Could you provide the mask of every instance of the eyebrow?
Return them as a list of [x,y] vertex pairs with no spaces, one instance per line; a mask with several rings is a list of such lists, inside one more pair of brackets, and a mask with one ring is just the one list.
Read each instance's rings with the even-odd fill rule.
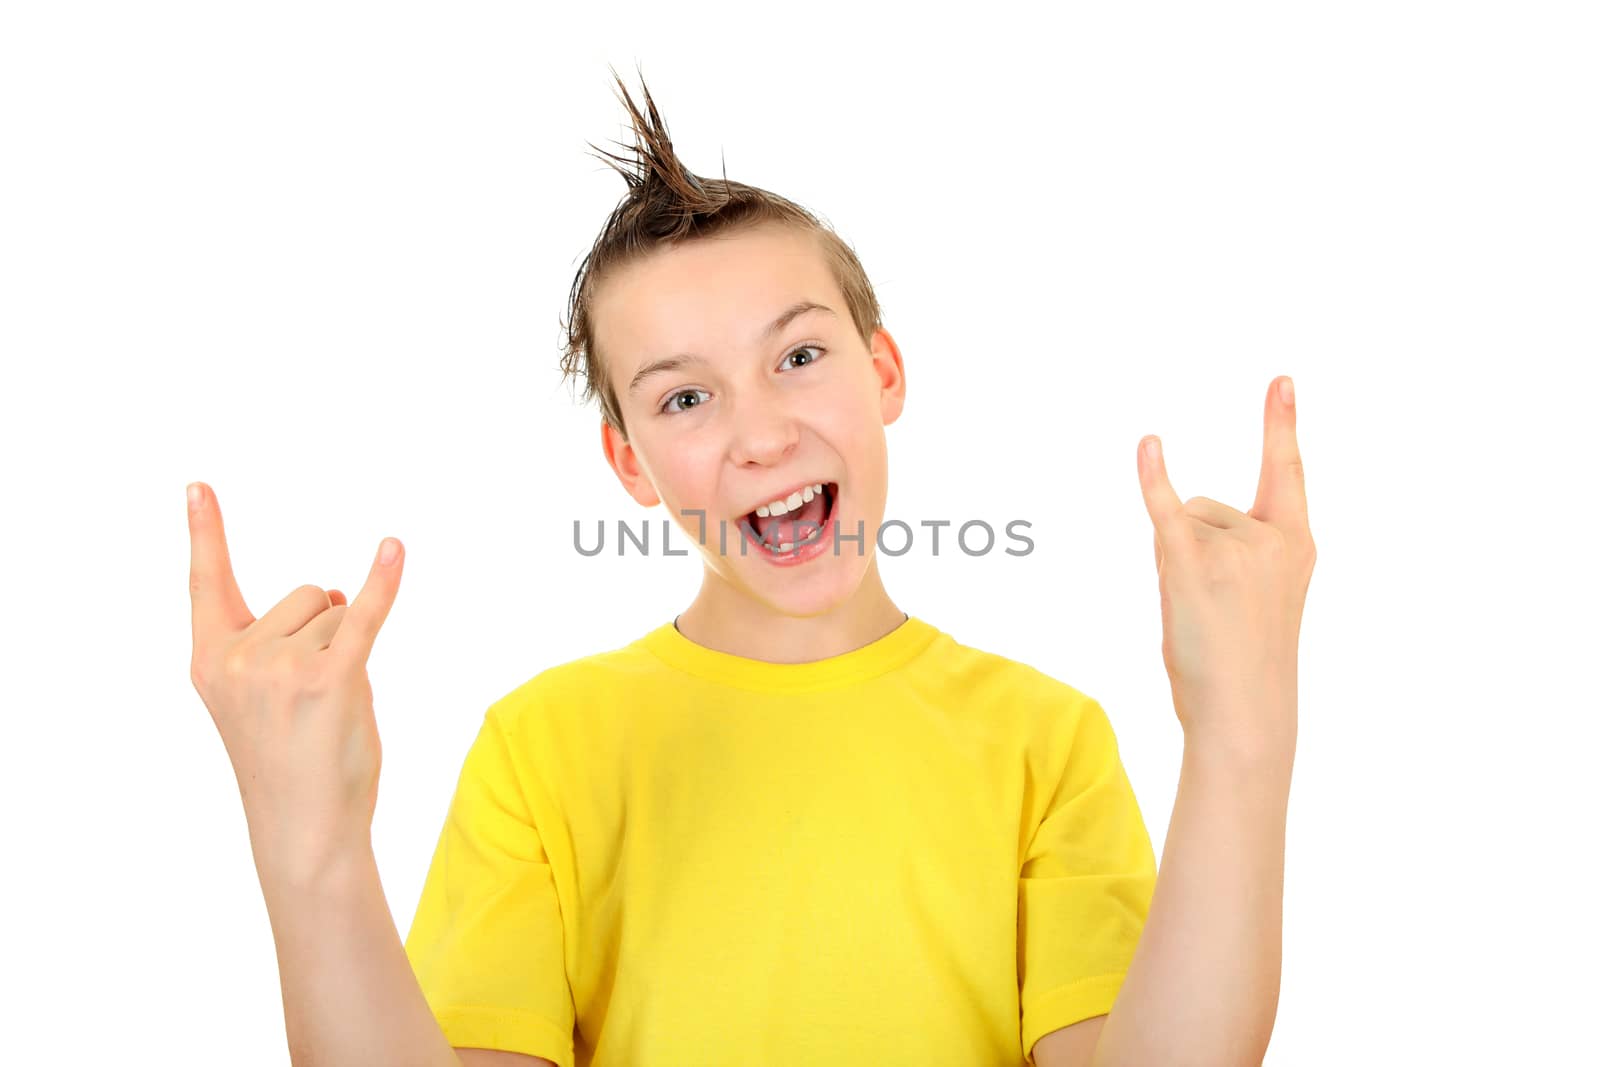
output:
[[[664,373],[692,363],[704,363],[704,358],[687,352],[653,361],[641,367],[631,380],[628,390],[630,394],[638,390],[643,381],[654,374]],[[808,300],[801,300],[789,306],[761,331],[759,339],[765,341],[779,333],[800,315],[813,311],[822,311],[837,315],[831,307]]]

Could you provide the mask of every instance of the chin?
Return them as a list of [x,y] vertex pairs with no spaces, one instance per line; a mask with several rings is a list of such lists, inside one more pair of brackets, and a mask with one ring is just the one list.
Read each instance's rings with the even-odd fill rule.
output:
[[866,573],[869,559],[857,556],[851,546],[834,558],[831,553],[813,560],[805,566],[787,570],[757,561],[759,569],[751,576],[752,567],[741,567],[743,584],[748,593],[783,615],[800,618],[824,615],[846,603],[856,594]]

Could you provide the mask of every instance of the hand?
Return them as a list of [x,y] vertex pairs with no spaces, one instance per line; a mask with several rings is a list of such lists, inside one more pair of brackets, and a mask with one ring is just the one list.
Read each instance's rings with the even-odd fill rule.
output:
[[[1296,730],[1297,652],[1303,608],[1316,553],[1308,522],[1303,470],[1295,433],[1295,414],[1290,379],[1282,376],[1271,383],[1266,401],[1264,455],[1255,503],[1248,515],[1207,497],[1192,497],[1181,503],[1169,481],[1157,437],[1142,439],[1138,465],[1144,499],[1153,525],[1164,635],[1163,654],[1178,716],[1187,740],[1215,741],[1233,751],[1284,753],[1292,759]],[[1291,391],[1289,398],[1280,395],[1279,384]]]
[[219,732],[238,780],[260,874],[297,881],[318,876],[359,848],[368,848],[382,756],[365,662],[397,593],[403,556],[398,540],[384,540],[396,551],[391,561],[378,556],[356,601],[348,606],[342,593],[307,584],[295,589],[257,620],[247,608],[233,575],[220,510],[209,487],[195,482],[189,505],[193,647],[190,675]]

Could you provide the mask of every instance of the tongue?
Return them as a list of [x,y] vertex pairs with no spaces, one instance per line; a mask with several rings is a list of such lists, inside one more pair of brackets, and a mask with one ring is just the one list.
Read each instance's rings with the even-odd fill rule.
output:
[[752,519],[754,529],[759,539],[765,544],[773,545],[798,542],[820,530],[826,516],[823,494],[819,493],[814,495],[811,501],[803,503],[799,509],[777,517],[761,517],[755,514]]

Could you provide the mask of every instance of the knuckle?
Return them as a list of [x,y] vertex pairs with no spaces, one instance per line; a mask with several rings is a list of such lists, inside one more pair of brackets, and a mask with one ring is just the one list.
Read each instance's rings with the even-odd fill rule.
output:
[[1216,588],[1230,585],[1234,579],[1234,569],[1223,553],[1216,553],[1208,556],[1203,568],[1203,579],[1207,588]]
[[242,679],[248,674],[253,658],[250,647],[242,643],[231,646],[221,657],[219,675],[227,679]]
[[1253,541],[1257,544],[1275,560],[1290,556],[1290,539],[1285,530],[1270,523],[1254,523],[1250,528]]
[[1244,539],[1225,538],[1219,539],[1219,550],[1209,554],[1213,581],[1233,583],[1251,569],[1257,556],[1257,546]]
[[263,677],[272,688],[280,691],[298,688],[303,674],[302,660],[293,648],[285,645],[271,652],[263,664]]
[[1226,584],[1232,581],[1238,569],[1237,558],[1237,546],[1234,542],[1220,541],[1212,549],[1202,553],[1201,572],[1206,583],[1210,586]]
[[266,685],[276,696],[293,698],[320,697],[335,691],[343,684],[343,662],[321,650],[310,651],[304,646],[285,641],[282,648],[275,650],[266,663],[263,676]]
[[304,665],[297,677],[297,691],[303,695],[311,697],[319,697],[327,695],[335,689],[337,682],[337,674],[326,665],[313,662]]

